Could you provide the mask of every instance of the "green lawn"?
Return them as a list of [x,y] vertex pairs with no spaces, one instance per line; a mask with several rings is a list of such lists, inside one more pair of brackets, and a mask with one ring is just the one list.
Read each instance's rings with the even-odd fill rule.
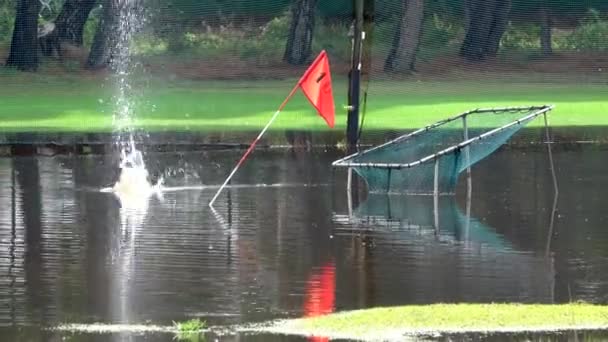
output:
[[608,328],[608,306],[584,304],[543,305],[528,304],[436,304],[432,305],[407,306],[371,309],[339,313],[317,317],[282,321],[268,328],[272,331],[305,335],[314,335],[355,339],[389,339],[406,334],[414,335],[436,333],[473,332],[511,332],[571,330]]
[[[378,81],[371,84],[364,126],[368,129],[407,129],[416,128],[472,108],[501,106],[555,104],[556,108],[550,115],[552,126],[593,126],[608,125],[608,87],[604,84],[526,82],[521,80],[511,82],[489,81],[453,80],[420,82],[412,81]],[[278,81],[171,81],[156,79],[134,85],[133,125],[151,131],[176,131],[259,130],[265,124],[293,86],[296,80]],[[112,113],[116,112],[112,81],[95,78],[60,77],[39,75],[1,74],[0,79],[0,131],[112,131]],[[298,92],[271,128],[276,130],[285,128],[327,130],[322,119],[318,117],[302,95]],[[346,81],[334,79],[334,91],[337,113],[337,130],[343,131],[346,123],[345,103]]]

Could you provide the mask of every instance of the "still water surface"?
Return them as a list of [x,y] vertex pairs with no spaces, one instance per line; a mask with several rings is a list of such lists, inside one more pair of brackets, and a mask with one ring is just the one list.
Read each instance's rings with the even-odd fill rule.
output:
[[[116,181],[118,161],[109,156],[67,156],[0,159],[0,341],[43,341],[67,338],[77,341],[171,341],[172,335],[69,335],[40,331],[40,327],[68,322],[143,323],[165,324],[198,316],[212,325],[228,325],[378,306],[448,302],[499,302],[554,303],[578,300],[608,304],[608,193],[608,151],[600,146],[578,146],[575,150],[562,148],[554,152],[560,194],[554,210],[554,194],[546,150],[502,149],[473,168],[473,190],[469,217],[462,179],[457,196],[440,199],[439,229],[434,228],[433,198],[367,195],[362,183],[349,201],[346,188],[346,173],[329,165],[343,154],[333,151],[308,153],[289,150],[256,151],[215,204],[217,213],[207,207],[208,202],[242,151],[145,154],[153,176],[164,175],[169,186],[210,186],[169,192],[145,201],[120,202],[114,195],[97,191]],[[219,340],[272,341],[306,341],[302,338],[235,335]],[[580,335],[579,340],[608,338],[608,334]],[[555,339],[570,340],[574,335],[563,336]],[[489,339],[501,342],[504,337],[496,336]]]

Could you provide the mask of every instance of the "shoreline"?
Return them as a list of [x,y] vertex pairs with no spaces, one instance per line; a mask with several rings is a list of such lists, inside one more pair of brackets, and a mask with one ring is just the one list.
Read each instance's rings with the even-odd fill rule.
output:
[[344,339],[366,341],[389,341],[432,336],[461,335],[469,334],[480,335],[494,334],[561,333],[577,331],[595,331],[608,333],[608,306],[578,303],[566,304],[521,304],[515,303],[497,304],[440,304],[404,306],[366,309],[340,312],[316,317],[280,320],[264,326],[252,327],[252,331],[278,334],[302,336],[321,336],[333,339]]
[[[115,133],[28,132],[0,134],[0,157],[32,155],[40,156],[108,154],[115,153],[117,149]],[[168,132],[153,132],[137,135],[137,139],[147,152],[183,152],[225,150],[245,150],[258,131],[228,132]],[[313,150],[318,149],[329,150],[334,149],[339,150],[344,148],[345,132],[313,131],[286,131],[271,131],[259,142],[257,149],[293,149]],[[574,127],[551,127],[552,145],[555,149],[574,150],[591,145],[603,148],[608,145],[608,126],[584,127],[572,126]],[[537,127],[525,127],[500,148],[519,149],[528,151],[545,149],[544,129]],[[414,130],[406,129],[401,131],[395,130],[371,130],[363,135],[360,146],[363,149],[377,145]]]

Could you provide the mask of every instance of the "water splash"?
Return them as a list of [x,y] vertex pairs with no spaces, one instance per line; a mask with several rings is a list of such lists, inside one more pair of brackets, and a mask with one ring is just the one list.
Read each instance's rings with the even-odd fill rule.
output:
[[111,52],[110,67],[113,71],[116,78],[117,90],[115,98],[116,109],[113,114],[113,124],[115,129],[119,131],[118,142],[124,145],[130,143],[133,139],[135,134],[134,129],[134,109],[137,99],[136,92],[142,90],[134,85],[136,70],[142,65],[133,58],[133,39],[136,33],[143,29],[145,22],[145,16],[142,9],[141,1],[135,0],[118,0],[111,4],[116,12],[117,19],[115,37],[113,47]]
[[152,184],[149,179],[149,174],[144,161],[142,152],[136,149],[134,141],[132,139],[129,145],[121,150],[120,175],[118,180],[113,187],[113,191],[123,197],[134,200],[132,202],[137,203],[136,199],[141,198],[147,201],[147,197],[155,193],[160,194],[162,190],[163,179],[161,178],[156,184]]
[[116,107],[113,113],[113,125],[115,129],[115,142],[120,152],[120,177],[111,190],[119,196],[122,204],[136,209],[147,207],[147,200],[151,194],[159,192],[162,185],[162,180],[154,186],[149,180],[149,175],[143,157],[143,152],[136,148],[135,139],[140,140],[147,137],[142,133],[136,134],[135,127],[135,117],[134,108],[137,100],[136,91],[142,91],[133,85],[135,72],[140,65],[133,58],[132,44],[134,35],[143,28],[145,21],[141,0],[121,0],[114,3],[117,17],[116,35],[110,63],[110,67],[114,72],[116,79],[117,91],[114,101]]
[[[125,276],[113,280],[110,286],[114,289],[115,294],[111,297],[112,305],[112,313],[122,321],[128,321],[132,320],[133,313],[126,300],[129,296],[131,289],[129,285],[129,275],[134,273],[134,256],[136,252],[136,240],[137,234],[142,228],[147,217],[150,197],[156,193],[160,193],[160,182],[153,186],[149,179],[149,174],[144,161],[143,151],[137,150],[136,141],[140,142],[147,137],[142,133],[136,134],[135,110],[138,99],[138,93],[142,93],[142,88],[135,85],[137,81],[137,70],[140,65],[133,58],[132,44],[134,35],[143,27],[145,20],[141,7],[142,3],[138,0],[114,0],[109,2],[117,11],[116,39],[110,62],[110,67],[114,72],[116,80],[117,91],[114,101],[116,107],[113,113],[112,119],[115,132],[115,143],[120,151],[119,178],[111,189],[118,198],[121,204],[120,215],[121,242],[119,246],[117,257],[122,259],[118,264],[119,272]],[[127,336],[121,335],[121,339],[130,340]]]

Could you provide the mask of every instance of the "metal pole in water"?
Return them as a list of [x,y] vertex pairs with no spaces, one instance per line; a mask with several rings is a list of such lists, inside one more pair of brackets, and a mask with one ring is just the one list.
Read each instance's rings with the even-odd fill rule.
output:
[[[465,157],[467,165],[467,193],[470,194],[472,187],[471,169],[470,166],[470,148],[468,144],[465,148]],[[464,139],[465,141],[469,139],[468,127],[466,118],[466,114],[463,118]]]
[[555,170],[554,163],[552,155],[551,143],[547,113],[545,113],[547,112],[543,113],[545,126],[546,142],[547,146],[550,165],[552,174],[554,189],[556,196],[556,198],[559,193],[558,185]]
[[362,66],[361,62],[362,52],[362,43],[364,38],[365,32],[363,32],[363,20],[364,0],[354,0],[354,25],[352,55],[352,61],[351,70],[349,74],[348,106],[347,129],[347,139],[350,151],[355,149],[358,141],[359,119],[360,87],[361,72]]
[[543,113],[544,118],[545,128],[546,141],[549,159],[553,182],[554,188],[554,200],[551,214],[549,230],[547,235],[546,250],[546,257],[549,257],[554,226],[555,214],[557,210],[557,207],[559,191],[553,159],[552,154],[551,143],[547,113]]
[[352,168],[348,168],[347,175],[347,199],[348,213],[350,219],[352,216]]
[[[472,180],[470,164],[470,148],[468,144],[465,148],[465,161],[467,165],[467,187],[466,210],[466,221],[465,230],[466,238],[468,239],[470,224],[471,207],[472,185]],[[468,141],[469,137],[467,121],[467,115],[463,115],[463,135],[464,141]]]
[[439,158],[435,158],[434,173],[434,190],[433,194],[434,200],[434,211],[435,227],[436,233],[438,233],[439,227],[439,208],[438,204],[439,194],[439,181],[438,177],[439,169]]

